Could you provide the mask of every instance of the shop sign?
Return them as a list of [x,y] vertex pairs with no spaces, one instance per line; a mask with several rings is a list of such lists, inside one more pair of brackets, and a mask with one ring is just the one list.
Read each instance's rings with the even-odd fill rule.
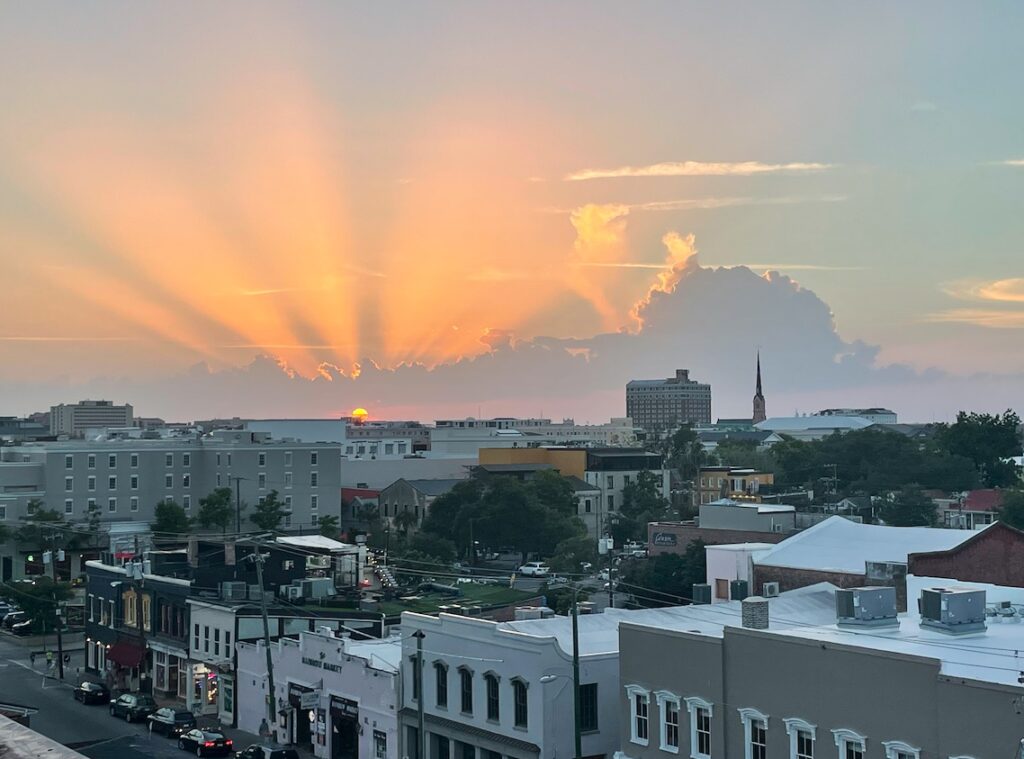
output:
[[677,536],[675,533],[667,532],[653,532],[653,543],[657,546],[677,546]]
[[341,672],[343,667],[339,664],[323,661],[324,660],[311,657],[302,657],[301,659],[302,663],[308,666],[333,672]]
[[358,702],[350,699],[332,695],[330,698],[330,706],[331,710],[340,712],[342,716],[352,718],[358,720]]

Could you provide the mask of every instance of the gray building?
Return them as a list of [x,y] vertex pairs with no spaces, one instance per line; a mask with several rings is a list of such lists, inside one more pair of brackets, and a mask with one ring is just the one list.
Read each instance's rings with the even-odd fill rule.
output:
[[[291,512],[282,526],[286,530],[315,529],[322,515],[340,516],[340,447],[336,444],[271,440],[267,435],[243,430],[218,430],[206,436],[185,436],[162,439],[70,440],[0,447],[0,524],[15,528],[27,515],[30,501],[39,501],[64,515],[65,522],[81,524],[96,511],[104,528],[124,522],[153,522],[157,503],[174,500],[193,516],[198,513],[200,500],[218,487],[230,487],[243,503],[253,506],[275,490]],[[39,547],[8,544],[0,547],[0,579],[23,576],[25,554]],[[243,511],[242,530],[252,527]]]
[[691,379],[687,369],[678,369],[674,377],[656,380],[633,380],[626,384],[626,414],[637,426],[654,433],[667,432],[683,424],[709,425],[711,421],[711,386]]
[[[893,589],[869,589],[880,597],[888,590],[888,611],[881,603],[876,616],[855,621],[833,617],[831,623],[791,625],[793,598],[811,602],[824,591],[829,598],[836,592],[824,584],[769,600],[757,598],[713,606],[714,610],[746,606],[739,618],[722,618],[717,625],[663,626],[623,623],[620,628],[620,708],[622,747],[617,759],[653,758],[676,754],[697,759],[740,759],[837,757],[841,759],[976,759],[1018,756],[1023,733],[1019,705],[1024,694],[1015,653],[1020,625],[990,622],[988,629],[964,635],[930,624],[916,613],[896,616]],[[981,591],[980,616],[985,619],[985,596]]]
[[50,430],[52,434],[80,437],[89,429],[128,427],[133,424],[133,408],[130,404],[114,405],[112,401],[100,400],[100,401],[84,400],[74,404],[59,404],[50,408]]
[[392,521],[402,513],[412,513],[416,520],[415,524],[419,526],[427,514],[430,506],[436,498],[448,492],[462,480],[456,479],[414,479],[408,480],[401,478],[382,490],[378,500],[381,516]]

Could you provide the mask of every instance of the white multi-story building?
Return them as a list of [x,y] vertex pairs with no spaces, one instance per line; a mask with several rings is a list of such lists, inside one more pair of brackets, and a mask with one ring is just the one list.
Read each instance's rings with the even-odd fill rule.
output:
[[85,400],[75,404],[59,404],[50,408],[50,429],[52,435],[82,436],[87,430],[107,428],[128,427],[133,423],[133,407],[129,404],[115,405],[110,401],[103,400],[99,401]]
[[275,681],[275,725],[270,725],[267,712],[268,688],[266,650],[262,641],[237,644],[238,728],[258,735],[264,725],[274,731],[279,742],[312,747],[315,757],[351,757],[355,759],[396,759],[400,757],[397,713],[401,698],[399,670],[403,646],[397,637],[375,640],[354,640],[326,630],[300,633],[298,638],[283,638],[270,645]]

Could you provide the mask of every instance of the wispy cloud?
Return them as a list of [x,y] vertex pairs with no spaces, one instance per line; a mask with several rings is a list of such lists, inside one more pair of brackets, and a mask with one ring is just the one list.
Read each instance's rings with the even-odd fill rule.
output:
[[739,263],[731,266],[743,266],[755,270],[829,271],[863,271],[869,267],[859,266],[824,265],[795,263]]
[[[654,201],[632,204],[611,204],[615,207],[633,211],[663,212],[667,211],[712,210],[731,207],[765,205],[792,205],[810,203],[835,203],[847,201],[848,196],[831,194],[814,196],[781,196],[760,198],[749,196],[730,196],[675,199],[662,201]],[[575,213],[578,209],[548,207],[540,210],[546,213],[565,214]]]
[[996,162],[1000,165],[1015,167],[1024,167],[1024,159],[1010,159],[998,162]]
[[939,323],[960,323],[996,329],[1024,329],[1024,311],[961,308],[963,309],[952,309],[927,315],[924,321]]
[[563,178],[567,181],[581,181],[605,178],[642,177],[720,176],[748,176],[756,174],[814,172],[835,168],[833,164],[800,162],[780,164],[770,164],[757,161],[731,162],[711,162],[685,161],[683,162],[666,162],[643,166],[626,166],[610,169],[600,169],[588,168],[571,173]]
[[950,296],[964,300],[978,300],[994,302],[1015,303],[1024,303],[1024,277],[985,281],[971,280],[966,280],[950,283],[943,287],[943,291]]
[[138,338],[113,336],[51,336],[29,335],[8,335],[6,336],[0,336],[0,342],[26,342],[49,343],[70,343],[77,342],[88,343],[111,342],[132,342]]

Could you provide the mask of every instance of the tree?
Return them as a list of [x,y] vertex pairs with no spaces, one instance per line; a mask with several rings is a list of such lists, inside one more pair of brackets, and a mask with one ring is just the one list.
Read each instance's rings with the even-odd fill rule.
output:
[[689,424],[681,426],[665,439],[661,452],[665,457],[666,465],[677,470],[683,480],[693,480],[697,475],[698,469],[706,463],[707,455],[697,435]]
[[394,521],[398,532],[403,538],[407,536],[411,528],[416,527],[417,521],[416,512],[406,509],[394,516]]
[[160,536],[167,536],[180,538],[188,535],[191,531],[192,521],[181,506],[172,501],[162,501],[155,506],[155,520],[152,525],[152,532]]
[[623,487],[619,521],[612,524],[611,532],[617,543],[627,540],[641,540],[646,538],[647,526],[649,522],[662,520],[668,516],[669,506],[668,501],[661,495],[658,477],[651,471],[643,471],[638,474],[637,478]]
[[22,521],[22,526],[17,529],[14,534],[15,541],[22,546],[35,547],[41,550],[56,550],[66,547],[68,542],[68,536],[72,534],[67,529],[63,515],[55,510],[50,510],[43,508],[41,502],[36,501],[34,509],[29,503],[29,513]]
[[46,575],[38,578],[32,583],[18,583],[17,586],[7,584],[0,586],[0,593],[16,602],[37,625],[40,633],[51,632],[55,626],[58,603],[72,598],[73,592],[69,584],[54,581]]
[[232,493],[230,487],[217,488],[208,495],[200,500],[200,507],[196,520],[201,527],[209,529],[219,527],[225,534],[235,517],[235,510],[232,504]]
[[689,603],[692,596],[692,585],[706,582],[706,544],[699,539],[690,543],[682,555],[665,553],[646,560],[630,562],[623,572],[620,587],[634,598],[637,605],[644,607],[674,606]]
[[332,515],[325,515],[320,517],[318,524],[319,535],[330,538],[337,538],[340,528],[339,517]]
[[959,412],[955,423],[951,425],[940,425],[935,436],[935,443],[950,454],[966,457],[972,461],[979,471],[984,485],[988,487],[1003,487],[1015,485],[1019,476],[1018,468],[1008,459],[1020,455],[1022,449],[1020,417],[1013,410],[1008,410],[1001,415]]
[[590,535],[583,534],[574,536],[560,542],[555,548],[550,564],[555,571],[567,573],[582,573],[582,563],[596,564],[598,558],[596,542]]
[[936,504],[916,486],[911,485],[903,488],[884,503],[880,511],[880,515],[887,525],[904,527],[909,526],[933,526],[936,521]]
[[271,490],[261,503],[258,502],[249,518],[261,532],[276,532],[289,512],[285,505],[280,499],[276,490]]
[[1024,491],[1020,490],[1010,490],[1004,492],[1003,502],[999,512],[999,521],[1018,529],[1024,530]]

